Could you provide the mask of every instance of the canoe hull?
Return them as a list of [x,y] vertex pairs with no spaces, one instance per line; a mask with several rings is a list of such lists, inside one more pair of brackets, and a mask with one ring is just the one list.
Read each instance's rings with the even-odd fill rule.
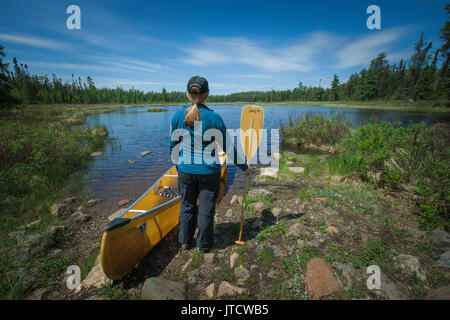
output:
[[[147,255],[149,251],[167,235],[171,231],[178,225],[181,200],[179,196],[174,198],[167,199],[158,195],[158,189],[162,186],[170,186],[175,187],[177,184],[177,175],[176,168],[172,167],[140,198],[117,218],[107,225],[103,234],[101,246],[100,261],[104,272],[108,278],[115,280],[120,279],[133,269],[138,262]],[[220,194],[218,200],[221,200],[225,191],[227,176],[227,169],[225,161],[221,171],[221,179]]]

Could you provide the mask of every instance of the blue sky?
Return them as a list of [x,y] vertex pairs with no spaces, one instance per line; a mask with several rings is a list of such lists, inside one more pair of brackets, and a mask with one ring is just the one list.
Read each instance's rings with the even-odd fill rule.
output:
[[[186,81],[193,75],[201,75],[209,80],[212,95],[250,90],[293,89],[301,81],[305,85],[329,85],[335,72],[344,82],[353,73],[368,65],[370,60],[384,50],[390,61],[395,62],[402,58],[408,59],[422,30],[435,48],[442,46],[437,33],[447,19],[444,9],[446,1],[437,0],[421,1],[367,1],[363,0],[321,1],[268,1],[264,0],[190,1],[78,1],[43,1],[2,0],[0,16],[0,44],[6,47],[7,60],[14,58],[29,65],[31,72],[39,74],[56,74],[64,79],[70,79],[71,74],[84,78],[90,74],[98,87],[133,87],[144,90],[160,91],[164,87],[168,90],[185,90]],[[66,25],[66,8],[73,3],[81,8],[81,30],[67,30]],[[381,30],[370,30],[366,27],[367,7],[374,4],[381,8]]]

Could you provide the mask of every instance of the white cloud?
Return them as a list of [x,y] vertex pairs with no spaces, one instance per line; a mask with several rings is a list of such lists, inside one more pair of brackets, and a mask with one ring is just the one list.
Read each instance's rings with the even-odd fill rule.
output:
[[28,35],[17,35],[0,33],[0,40],[7,42],[17,43],[20,44],[47,49],[66,51],[70,50],[70,46],[69,44],[53,40],[46,39]]
[[336,53],[337,62],[334,68],[343,69],[362,65],[366,65],[381,52],[386,52],[389,59],[394,59],[401,57],[404,53],[404,51],[398,52],[391,50],[398,40],[405,36],[407,32],[411,30],[410,27],[404,26],[391,29],[386,29],[372,33],[346,45]]
[[274,72],[282,72],[291,71],[308,72],[318,68],[317,57],[326,50],[332,50],[338,43],[338,37],[324,32],[317,32],[309,35],[305,40],[298,41],[291,45],[273,49],[265,47],[262,43],[258,43],[244,38],[202,38],[200,44],[195,45],[195,49],[184,49],[188,56],[180,59],[181,62],[197,66],[208,66],[216,64],[223,64],[238,63],[256,67],[265,71]]

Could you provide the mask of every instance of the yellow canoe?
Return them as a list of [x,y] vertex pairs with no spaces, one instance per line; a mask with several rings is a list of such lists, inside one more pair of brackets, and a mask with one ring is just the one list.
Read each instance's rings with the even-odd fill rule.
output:
[[[104,273],[112,280],[120,279],[134,268],[137,263],[158,243],[172,230],[177,226],[179,221],[180,202],[180,197],[177,191],[177,171],[175,165],[163,175],[137,200],[129,207],[117,218],[105,226],[101,246],[100,260]],[[217,202],[221,200],[223,196],[227,179],[226,155],[222,152],[220,158],[222,163],[220,193]]]

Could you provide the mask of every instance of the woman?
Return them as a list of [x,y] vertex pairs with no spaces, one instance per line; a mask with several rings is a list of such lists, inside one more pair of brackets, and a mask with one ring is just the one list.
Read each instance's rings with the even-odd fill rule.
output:
[[[187,105],[175,113],[171,121],[169,150],[172,158],[176,163],[178,174],[178,186],[181,197],[181,206],[179,218],[179,230],[178,239],[183,249],[188,250],[192,247],[195,229],[198,224],[197,244],[198,250],[202,253],[206,253],[212,248],[214,241],[213,231],[216,199],[219,193],[221,164],[216,161],[212,163],[205,158],[205,150],[211,143],[211,139],[194,139],[195,135],[203,137],[206,130],[215,129],[221,133],[222,139],[218,138],[217,141],[223,150],[232,151],[235,156],[239,156],[234,145],[234,150],[228,150],[223,146],[228,146],[226,142],[227,138],[226,127],[221,117],[204,104],[209,94],[208,81],[204,78],[197,76],[190,79],[187,85],[187,97],[193,105]],[[244,158],[233,162],[248,175],[250,170]],[[213,153],[209,160],[218,156]],[[182,136],[178,135],[180,131],[185,132]],[[178,134],[173,134],[176,129]]]

